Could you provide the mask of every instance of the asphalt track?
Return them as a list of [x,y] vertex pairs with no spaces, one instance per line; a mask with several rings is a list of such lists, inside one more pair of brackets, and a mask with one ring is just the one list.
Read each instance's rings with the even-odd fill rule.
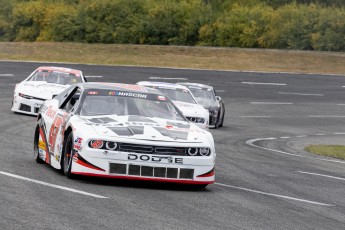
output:
[[303,145],[311,143],[343,143],[345,136],[345,77],[297,74],[257,73],[170,69],[158,68],[124,67],[58,64],[54,65],[81,69],[89,77],[89,81],[103,81],[133,83],[154,78],[162,81],[173,82],[187,79],[192,82],[209,83],[214,86],[226,103],[225,127],[211,131],[215,138],[217,154],[216,183],[203,190],[196,190],[180,186],[117,180],[108,180],[81,178],[74,180],[68,179],[49,166],[36,164],[33,158],[33,135],[36,117],[15,114],[9,111],[15,85],[42,63],[0,62],[0,229],[7,229],[345,229],[345,162],[315,156],[303,151]]

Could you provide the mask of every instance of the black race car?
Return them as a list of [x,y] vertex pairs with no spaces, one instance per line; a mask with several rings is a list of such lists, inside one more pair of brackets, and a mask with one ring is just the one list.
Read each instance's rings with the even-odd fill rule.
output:
[[215,95],[215,91],[212,86],[197,83],[193,83],[183,82],[184,83],[179,83],[177,84],[183,85],[189,88],[193,95],[196,99],[198,103],[202,105],[207,109],[209,110],[209,127],[212,128],[216,128],[221,127],[223,126],[225,111],[225,107],[221,97]]

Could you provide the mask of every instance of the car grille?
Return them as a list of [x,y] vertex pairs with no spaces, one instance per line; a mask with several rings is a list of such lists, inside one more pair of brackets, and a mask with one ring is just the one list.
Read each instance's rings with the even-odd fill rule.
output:
[[181,147],[166,147],[156,146],[144,145],[132,144],[122,143],[118,143],[119,147],[118,151],[128,152],[137,153],[151,154],[168,155],[179,155],[184,156],[188,155],[187,152],[187,148]]
[[179,168],[161,167],[157,167],[147,166],[132,164],[128,164],[110,163],[110,171],[108,171],[112,174],[117,174],[135,176],[151,177],[156,178],[180,179],[193,179],[194,177],[194,169]]
[[24,104],[20,104],[19,110],[29,112],[31,112],[31,106]]
[[197,123],[204,123],[205,121],[205,119],[204,118],[196,117],[186,117],[190,122]]

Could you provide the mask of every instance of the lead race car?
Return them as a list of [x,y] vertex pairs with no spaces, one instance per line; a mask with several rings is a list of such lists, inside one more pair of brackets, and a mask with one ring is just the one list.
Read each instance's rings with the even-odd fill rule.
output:
[[197,104],[197,102],[188,88],[184,86],[171,83],[161,82],[142,81],[135,84],[139,85],[154,88],[159,90],[170,98],[174,103],[182,112],[185,117],[191,122],[199,126],[200,128],[207,129],[209,128],[209,112],[201,105]]
[[216,153],[212,134],[189,122],[166,96],[157,90],[136,85],[131,85],[111,83],[84,83],[73,85],[52,99],[45,101],[38,114],[34,138],[34,150],[35,158],[38,163],[46,162],[56,169],[61,169],[66,176],[80,175],[155,181],[192,184],[198,187],[205,187],[209,184],[214,183],[215,177],[214,169]]
[[32,115],[37,115],[39,109],[45,100],[51,99],[55,96],[60,93],[71,85],[76,83],[87,82],[83,75],[82,71],[78,70],[60,67],[40,66],[33,72],[24,80],[16,85],[13,98],[11,110],[18,113],[22,113]]

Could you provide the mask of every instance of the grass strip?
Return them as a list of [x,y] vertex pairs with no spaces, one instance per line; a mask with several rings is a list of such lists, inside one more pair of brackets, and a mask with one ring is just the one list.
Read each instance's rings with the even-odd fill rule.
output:
[[310,145],[306,147],[305,146],[305,150],[311,153],[323,156],[326,156],[335,158],[345,160],[345,146],[339,145]]
[[163,46],[137,45],[101,44],[71,43],[47,42],[0,42],[0,60],[17,60],[47,62],[63,62],[87,64],[116,65],[124,65],[166,67],[223,70],[282,72],[313,73],[326,74],[335,74],[344,75],[345,71],[344,58],[345,60],[345,53],[335,52],[300,51],[288,50],[254,49],[225,48],[211,47]]

